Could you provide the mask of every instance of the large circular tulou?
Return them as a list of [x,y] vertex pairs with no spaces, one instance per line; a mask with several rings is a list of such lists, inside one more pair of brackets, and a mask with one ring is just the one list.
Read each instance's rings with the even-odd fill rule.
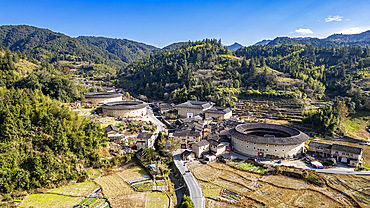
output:
[[290,158],[299,156],[303,152],[305,143],[309,138],[307,135],[300,131],[286,126],[272,124],[260,123],[248,123],[244,124],[241,124],[230,130],[229,132],[231,136],[233,149],[241,153],[248,155],[254,156],[265,157],[272,156],[282,158]]

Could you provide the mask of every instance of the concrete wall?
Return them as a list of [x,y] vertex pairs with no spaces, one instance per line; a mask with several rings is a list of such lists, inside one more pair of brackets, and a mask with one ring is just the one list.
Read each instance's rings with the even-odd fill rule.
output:
[[119,117],[124,118],[141,117],[142,115],[146,115],[147,113],[146,107],[138,109],[106,109],[104,108],[102,109],[103,113],[108,115],[109,116],[115,117],[117,118]]
[[234,149],[245,154],[254,156],[258,156],[259,151],[260,152],[264,153],[264,157],[267,155],[274,155],[280,157],[293,157],[300,153],[301,153],[301,151],[304,147],[304,143],[293,145],[271,145],[267,144],[253,143],[238,139],[239,138],[232,137],[232,145],[233,149]]
[[120,97],[106,98],[86,98],[86,103],[92,102],[91,103],[95,106],[99,106],[101,105],[109,102],[122,101],[122,96],[118,96]]

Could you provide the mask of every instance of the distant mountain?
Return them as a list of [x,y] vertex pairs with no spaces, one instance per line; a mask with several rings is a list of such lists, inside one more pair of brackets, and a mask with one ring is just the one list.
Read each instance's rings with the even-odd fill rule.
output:
[[87,61],[95,63],[109,63],[120,67],[132,62],[137,59],[148,54],[157,49],[156,47],[133,41],[122,39],[116,39],[92,37],[85,37],[73,38],[61,33],[57,33],[47,29],[43,29],[31,26],[23,25],[17,26],[0,26],[0,45],[7,47],[11,50],[23,52],[41,61],[45,61],[51,63],[61,60],[78,61]]
[[126,63],[130,63],[142,57],[143,56],[147,55],[154,51],[160,49],[154,46],[125,39],[116,39],[101,37],[85,36],[81,36],[76,39],[78,39],[84,41],[90,44],[94,45],[115,55],[119,57],[122,61]]
[[272,40],[268,39],[266,41],[266,39],[263,40],[258,42],[253,45],[266,45]]
[[370,41],[370,30],[363,32],[359,34],[334,34],[330,36],[329,36],[325,39],[328,40],[339,42],[357,42]]
[[278,37],[268,43],[267,45],[280,45],[284,44],[299,45],[309,45],[320,46],[320,45],[329,47],[332,46],[336,46],[337,44],[332,42],[332,41],[317,39],[319,38],[302,39],[300,40],[288,37]]
[[244,47],[244,46],[236,42],[233,44],[225,47],[229,48],[227,49],[234,51],[232,50],[236,50],[242,47]]
[[342,34],[335,34],[331,35],[326,38],[322,39],[310,37],[278,37],[272,40],[263,40],[256,43],[253,45],[277,45],[288,44],[297,45],[301,44],[302,45],[310,45],[331,47],[347,47],[356,46],[364,48],[370,47],[370,30],[359,34],[348,34],[350,35]]
[[311,37],[295,37],[291,39],[301,40],[305,40],[313,38]]
[[281,45],[285,44],[296,45],[313,45],[319,47],[319,46],[330,47],[352,47],[352,46],[364,48],[369,48],[370,46],[370,41],[347,42],[341,42],[315,38],[305,39],[299,40],[287,37],[278,37],[273,40],[266,45]]

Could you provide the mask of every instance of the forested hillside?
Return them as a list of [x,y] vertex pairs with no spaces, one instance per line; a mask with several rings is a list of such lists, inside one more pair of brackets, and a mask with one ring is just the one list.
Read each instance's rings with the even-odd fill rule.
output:
[[370,69],[370,49],[361,49],[360,47],[342,48],[306,46],[298,45],[264,46],[258,45],[239,49],[236,53],[237,56],[244,56],[247,60],[258,56],[260,60],[265,60],[266,65],[278,71],[286,74],[290,77],[307,83],[309,85],[292,84],[297,88],[309,95],[326,93],[325,94],[330,97],[340,96],[349,98],[348,102],[354,102],[358,108],[365,105],[370,107],[370,87],[369,77]]
[[81,175],[82,171],[79,166],[84,162],[85,165],[91,165],[100,160],[100,157],[96,155],[96,150],[100,148],[105,142],[100,124],[90,120],[79,118],[76,113],[71,112],[67,107],[63,107],[61,103],[44,95],[39,90],[19,89],[7,89],[0,86],[0,192],[5,193],[16,192],[22,190],[28,190],[43,187],[49,187],[62,182],[73,179]]
[[64,76],[62,72],[55,69],[49,64],[44,62],[41,64],[35,64],[28,61],[26,55],[19,52],[17,53],[13,53],[8,49],[0,45],[0,87],[5,87],[9,89],[14,88],[25,88],[35,90],[41,90],[44,94],[61,101],[62,102],[69,102],[83,99],[83,93],[88,91],[88,90],[79,86],[74,84],[74,82]]
[[119,68],[124,65],[133,61],[157,49],[155,47],[133,41],[116,39],[103,38],[87,37],[72,38],[63,34],[54,32],[46,29],[37,28],[32,26],[21,25],[19,26],[0,26],[0,45],[7,47],[12,51],[19,51],[40,61],[51,63],[63,60],[77,62],[85,61],[95,63],[97,64],[102,63]]
[[366,31],[359,34],[334,34],[327,37],[326,40],[328,40],[340,42],[356,42],[365,41],[369,42],[370,40],[370,30],[368,31]]
[[297,39],[286,37],[278,37],[268,43],[267,45],[281,45],[285,44],[298,45],[311,45],[319,47],[321,46],[328,47],[353,47],[370,48],[370,41],[364,41],[348,42],[334,41],[326,39],[320,39],[316,38],[304,39],[299,40]]
[[156,47],[149,45],[137,42],[124,39],[114,39],[102,37],[97,37],[79,36],[78,39],[99,47],[100,48],[118,56],[122,61],[126,63],[130,63],[138,59],[143,56],[147,55],[156,50],[159,50]]
[[167,99],[177,102],[181,102],[188,99],[213,101],[221,105],[232,105],[232,101],[244,96],[258,96],[296,98],[322,98],[323,96],[332,97],[338,96],[347,97],[347,102],[354,106],[362,107],[369,102],[369,82],[368,77],[370,70],[370,49],[361,49],[360,47],[342,48],[306,46],[302,45],[254,46],[241,48],[234,53],[222,46],[215,40],[206,40],[197,42],[190,42],[173,50],[158,51],[127,66],[121,75],[118,85],[138,94],[142,94],[152,99]]

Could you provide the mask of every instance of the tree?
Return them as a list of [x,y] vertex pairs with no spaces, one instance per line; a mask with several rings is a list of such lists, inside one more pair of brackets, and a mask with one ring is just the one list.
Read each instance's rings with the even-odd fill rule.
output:
[[341,102],[337,102],[334,104],[334,108],[335,110],[338,115],[339,121],[342,123],[346,121],[347,117],[349,114],[348,109],[345,103]]
[[184,195],[179,206],[179,208],[195,208],[195,206],[190,197],[191,196],[188,196]]
[[164,146],[165,138],[161,131],[158,134],[157,138],[155,139],[154,146],[156,151],[159,152],[163,150]]
[[150,162],[157,156],[157,154],[154,149],[150,148],[147,148],[142,151],[142,156]]

